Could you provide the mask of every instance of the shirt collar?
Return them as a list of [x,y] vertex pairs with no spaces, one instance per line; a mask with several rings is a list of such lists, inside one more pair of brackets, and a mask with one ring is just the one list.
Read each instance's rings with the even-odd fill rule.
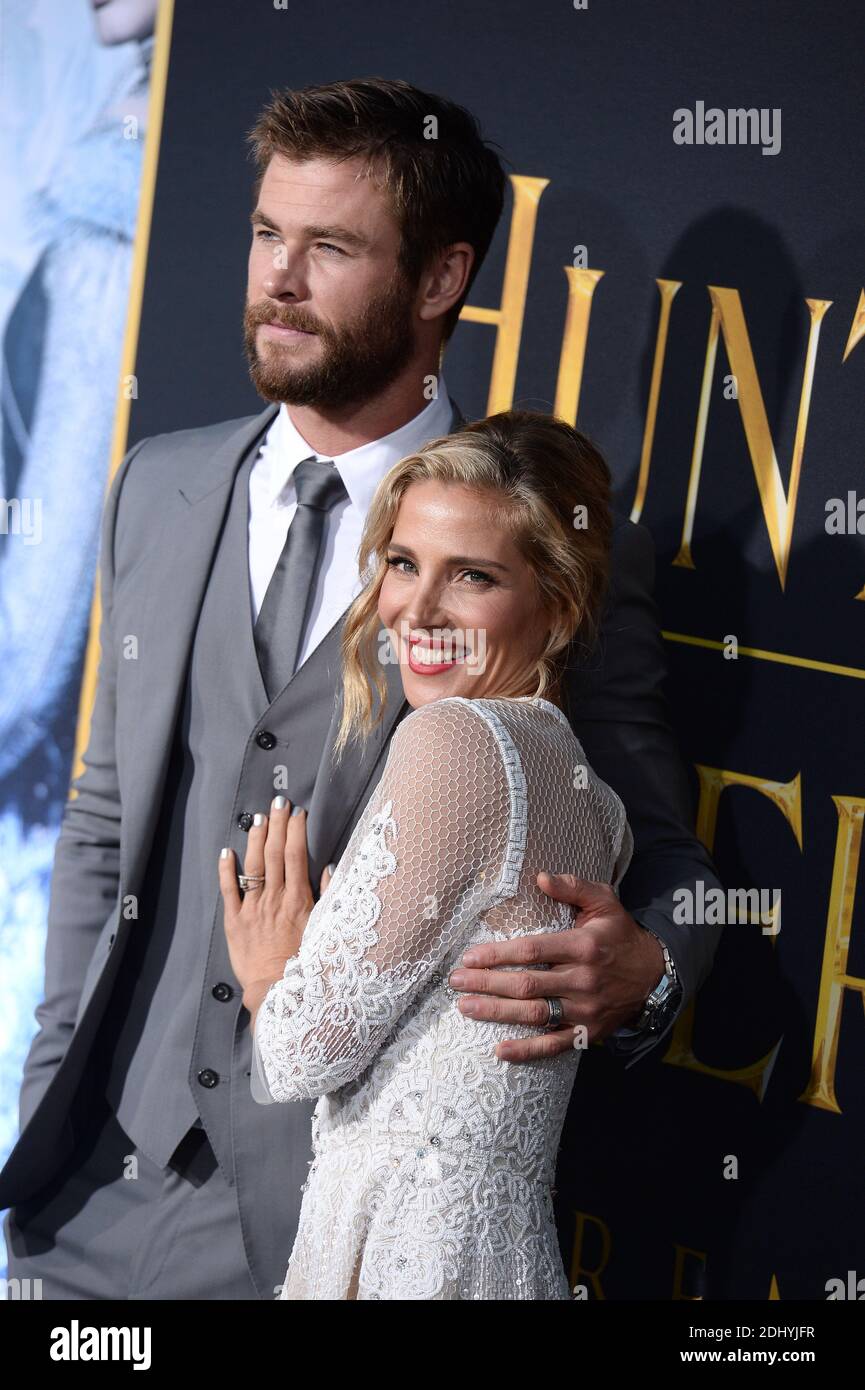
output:
[[380,480],[395,462],[415,451],[431,439],[445,435],[450,431],[453,409],[443,375],[438,377],[438,394],[416,416],[386,436],[335,456],[326,456],[313,450],[293,424],[286,404],[282,403],[267,433],[261,469],[256,469],[259,494],[266,505],[272,505],[279,497],[297,465],[311,455],[319,459],[331,457],[340,474],[352,505],[365,515]]

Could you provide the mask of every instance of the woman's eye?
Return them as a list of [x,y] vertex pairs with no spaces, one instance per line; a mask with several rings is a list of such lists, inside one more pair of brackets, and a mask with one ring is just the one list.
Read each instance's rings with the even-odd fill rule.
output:
[[345,254],[342,249],[332,244],[319,241],[318,246],[333,252],[340,256]]
[[[495,583],[490,575],[479,570],[462,571],[461,577],[471,576],[470,584],[479,587]],[[406,557],[394,556],[387,558],[386,563],[388,567],[396,570],[401,573],[407,572],[398,568],[404,564],[414,569],[414,564]]]

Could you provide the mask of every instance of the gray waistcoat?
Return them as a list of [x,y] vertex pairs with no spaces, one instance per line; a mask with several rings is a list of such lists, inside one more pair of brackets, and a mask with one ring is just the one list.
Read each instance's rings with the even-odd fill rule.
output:
[[[226,844],[242,852],[246,837],[240,816],[268,810],[276,790],[308,809],[333,710],[338,658],[338,623],[307,661],[320,671],[315,699],[292,703],[290,725],[280,709],[292,684],[269,707],[253,644],[247,556],[248,480],[254,449],[237,473],[196,630],[157,829],[134,928],[105,1021],[108,1068],[106,1094],[124,1130],[153,1161],[163,1167],[190,1125],[202,1122],[229,1172],[230,1082],[248,1088],[250,1041],[248,1025],[237,1028],[240,1000],[225,944],[217,875],[219,849]],[[300,1106],[298,1130],[306,1133],[311,1106]],[[286,768],[286,780],[274,787],[275,768]],[[287,726],[291,738],[278,736]]]

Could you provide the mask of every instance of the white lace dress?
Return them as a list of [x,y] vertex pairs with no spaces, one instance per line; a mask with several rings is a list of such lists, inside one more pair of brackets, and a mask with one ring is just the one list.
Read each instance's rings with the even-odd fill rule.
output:
[[556,1236],[550,1192],[563,1122],[581,1054],[578,1050],[524,1064],[498,1060],[493,1049],[504,1038],[537,1034],[539,1028],[472,1020],[461,1013],[446,979],[470,943],[571,928],[571,909],[540,892],[534,876],[546,868],[617,884],[630,860],[633,842],[622,802],[591,770],[563,711],[539,697],[475,699],[448,697],[411,711],[392,735],[386,766],[349,840],[327,890],[312,910],[300,948],[262,1002],[255,1027],[252,1092],[262,1104],[320,1097],[313,1120],[313,1158],[303,1196],[299,1225],[280,1299],[533,1300],[568,1299],[570,1292]]

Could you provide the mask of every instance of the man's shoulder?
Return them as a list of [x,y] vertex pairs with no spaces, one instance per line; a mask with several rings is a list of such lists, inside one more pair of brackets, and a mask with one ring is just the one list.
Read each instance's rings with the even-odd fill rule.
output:
[[146,454],[151,461],[162,455],[175,456],[208,454],[228,441],[235,435],[242,435],[258,421],[264,423],[270,411],[266,410],[241,417],[236,417],[203,425],[168,431],[148,436],[141,441],[140,454]]
[[655,554],[654,542],[650,532],[644,524],[634,521],[625,513],[612,508],[612,532],[610,542],[610,558],[611,578],[613,585],[623,572],[637,572],[653,585],[654,580]]
[[274,407],[268,407],[259,413],[146,436],[131,447],[125,458],[117,485],[128,492],[139,486],[147,489],[158,488],[169,482],[178,485],[210,482],[218,483],[220,465],[229,473],[240,454],[276,412]]
[[202,425],[167,431],[148,437],[151,444],[161,443],[164,447],[179,448],[190,447],[194,448],[209,447],[218,444],[260,417],[264,412],[258,412]]

